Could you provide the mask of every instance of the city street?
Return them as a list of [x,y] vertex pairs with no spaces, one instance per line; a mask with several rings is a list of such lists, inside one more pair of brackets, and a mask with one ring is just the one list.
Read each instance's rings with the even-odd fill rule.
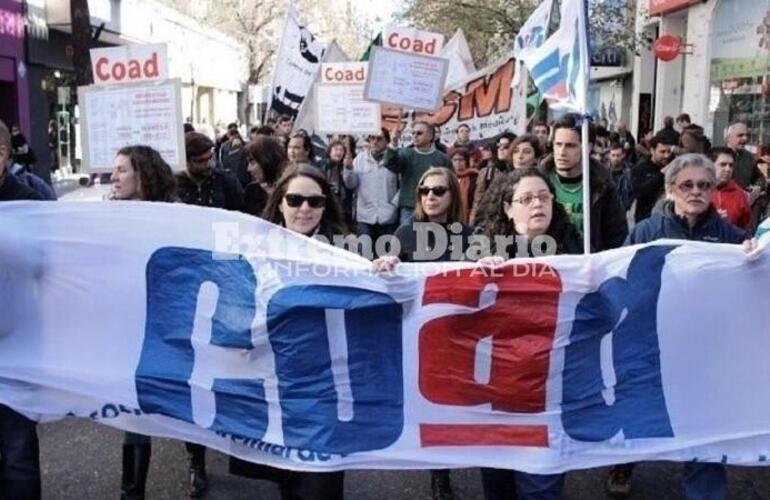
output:
[[[80,420],[68,419],[40,427],[44,498],[52,500],[90,500],[118,498],[119,494],[122,433],[112,428]],[[353,471],[346,475],[346,498],[354,500],[409,500],[430,498],[429,476],[427,471]],[[182,443],[157,438],[154,443],[147,495],[148,500],[173,500],[186,498],[186,456]],[[245,499],[278,500],[278,488],[270,482],[248,480],[227,473],[227,457],[217,452],[210,452],[207,460],[211,489],[207,498],[214,500],[236,500]],[[646,463],[636,468],[631,499],[673,500],[681,498],[678,466],[670,463]],[[770,469],[754,468],[730,468],[730,500],[770,500]],[[605,499],[604,488],[606,469],[573,472],[568,475],[564,498],[568,500]],[[458,500],[482,499],[480,477],[477,469],[453,471],[452,477]]]

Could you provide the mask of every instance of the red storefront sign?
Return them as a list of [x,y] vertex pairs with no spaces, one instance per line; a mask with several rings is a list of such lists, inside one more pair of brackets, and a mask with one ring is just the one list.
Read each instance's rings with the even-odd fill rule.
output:
[[666,62],[673,60],[681,53],[682,43],[681,38],[671,35],[663,35],[654,42],[653,47],[655,56],[659,59]]
[[698,3],[702,0],[649,0],[649,14],[654,16],[672,12]]

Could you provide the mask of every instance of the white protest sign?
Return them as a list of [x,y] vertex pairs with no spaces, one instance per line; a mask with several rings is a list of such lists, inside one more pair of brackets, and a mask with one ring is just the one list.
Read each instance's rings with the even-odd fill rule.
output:
[[417,110],[434,111],[441,107],[444,87],[448,69],[448,60],[440,58],[412,54],[379,47],[374,47],[369,62],[369,74],[366,85],[365,96],[367,100],[404,107]]
[[129,84],[114,86],[95,86],[79,87],[78,94],[81,111],[80,123],[83,153],[83,164],[88,172],[110,172],[116,152],[124,146],[141,144],[150,146],[157,150],[173,170],[182,171],[186,166],[181,101],[181,87],[178,78],[151,83]]
[[152,81],[168,79],[168,60],[166,44],[152,44],[146,45],[136,44],[106,48],[91,49],[91,55],[94,83],[103,85],[129,83],[143,81]]
[[404,52],[438,57],[444,42],[444,36],[441,34],[418,30],[414,28],[390,27],[383,32],[383,47]]
[[381,128],[381,112],[379,103],[368,102],[364,98],[364,85],[319,84],[315,86],[316,117],[315,130],[319,133],[372,134],[379,133]]
[[338,62],[336,63],[322,63],[321,76],[321,84],[354,84],[365,85],[368,73],[368,62]]

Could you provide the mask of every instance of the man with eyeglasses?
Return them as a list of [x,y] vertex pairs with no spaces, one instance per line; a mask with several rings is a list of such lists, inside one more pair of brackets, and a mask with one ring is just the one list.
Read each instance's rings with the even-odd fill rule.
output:
[[412,133],[413,147],[395,149],[389,147],[384,154],[384,166],[392,172],[400,176],[400,190],[398,203],[399,209],[399,225],[409,225],[412,221],[412,217],[415,206],[415,195],[417,184],[423,173],[431,167],[444,167],[452,169],[452,163],[448,156],[437,149],[434,143],[434,128],[425,121],[416,121],[413,125]]
[[396,198],[398,194],[398,179],[396,174],[385,168],[384,163],[384,155],[391,138],[390,133],[386,128],[382,128],[381,134],[367,137],[367,148],[363,153],[358,155],[350,162],[345,162],[343,172],[343,182],[347,188],[354,191],[357,195],[356,208],[356,220],[357,234],[370,236],[374,243],[380,236],[393,234],[397,226],[398,218],[398,207]]
[[663,169],[671,162],[673,145],[668,135],[656,135],[649,142],[651,157],[644,157],[631,169],[631,180],[632,188],[636,201],[636,205],[634,217],[636,223],[640,222],[650,216],[657,202],[664,195],[664,176]]
[[188,132],[185,136],[185,146],[187,158],[187,169],[177,175],[178,193],[181,202],[200,206],[220,208],[239,211],[243,210],[243,191],[237,179],[228,176],[214,168],[214,143],[206,135],[196,132]]

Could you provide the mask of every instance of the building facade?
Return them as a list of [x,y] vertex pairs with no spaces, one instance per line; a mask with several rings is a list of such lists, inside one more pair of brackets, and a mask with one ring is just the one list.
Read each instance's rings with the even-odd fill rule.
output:
[[18,125],[27,137],[30,133],[30,116],[29,97],[27,81],[28,71],[24,56],[26,32],[23,5],[20,0],[0,0],[0,118],[7,126]]

